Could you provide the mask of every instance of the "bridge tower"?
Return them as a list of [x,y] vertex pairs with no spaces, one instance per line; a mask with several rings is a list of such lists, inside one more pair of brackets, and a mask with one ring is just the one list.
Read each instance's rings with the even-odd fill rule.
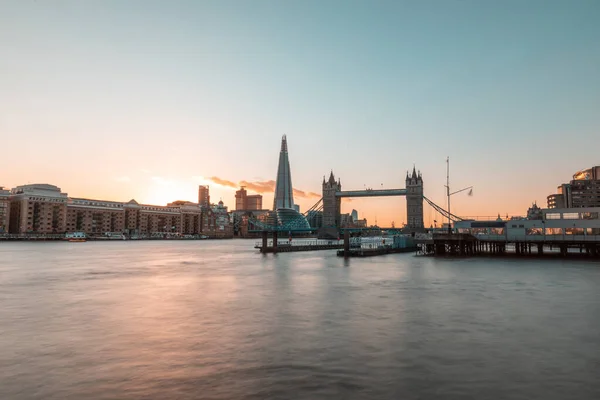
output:
[[323,228],[332,227],[340,227],[341,198],[335,196],[337,191],[341,191],[341,184],[339,180],[336,182],[333,172],[331,172],[328,182],[323,178],[322,188],[323,200]]
[[407,171],[406,182],[406,187],[407,223],[406,227],[413,232],[417,232],[424,231],[423,204],[423,181],[421,173],[417,173],[414,166],[413,167],[412,176]]

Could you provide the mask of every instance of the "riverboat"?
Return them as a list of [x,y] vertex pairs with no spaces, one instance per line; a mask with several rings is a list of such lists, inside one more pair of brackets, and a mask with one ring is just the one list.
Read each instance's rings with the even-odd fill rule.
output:
[[70,232],[65,234],[65,238],[64,240],[71,242],[86,242],[87,238],[85,232]]

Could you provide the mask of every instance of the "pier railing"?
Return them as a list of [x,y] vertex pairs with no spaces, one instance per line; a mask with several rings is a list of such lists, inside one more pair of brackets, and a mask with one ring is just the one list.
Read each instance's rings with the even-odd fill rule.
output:
[[[277,241],[277,247],[288,247],[311,246],[315,246],[336,245],[343,244],[343,240],[312,239],[299,239],[290,241],[281,239]],[[255,242],[255,248],[259,248],[262,247],[262,241],[257,241],[259,242]],[[267,246],[272,247],[273,245],[273,240],[268,240]]]
[[561,243],[575,242],[579,243],[583,242],[596,243],[600,243],[600,235],[574,235],[570,234],[548,235],[541,234],[539,235],[516,235],[512,234],[508,235],[504,234],[499,235],[495,234],[477,234],[473,236],[481,241],[508,242],[523,242],[546,243],[552,242]]

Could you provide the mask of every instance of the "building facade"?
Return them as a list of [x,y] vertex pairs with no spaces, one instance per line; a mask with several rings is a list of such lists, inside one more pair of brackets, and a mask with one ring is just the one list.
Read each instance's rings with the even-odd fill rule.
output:
[[310,226],[304,215],[299,213],[299,208],[294,204],[292,183],[288,152],[287,140],[285,135],[283,135],[281,144],[276,181],[275,186],[272,220],[273,225],[284,226],[291,231],[296,230],[310,230]]
[[69,198],[67,204],[65,232],[85,232],[89,234],[95,233],[118,232],[124,232],[124,207],[123,203],[118,202],[97,200],[80,198]]
[[594,207],[600,207],[600,166],[596,166],[575,173],[570,183],[560,185],[557,189],[557,193],[547,196],[547,202],[548,208],[571,208]]
[[28,233],[32,232],[45,234],[50,233],[61,233],[66,231],[67,198],[67,194],[61,192],[61,189],[53,185],[43,184],[32,184],[19,186],[11,190],[10,201],[10,210],[9,233]]
[[424,230],[423,211],[423,180],[421,174],[417,172],[415,168],[413,167],[412,175],[407,174],[405,182],[406,186],[407,221],[406,227],[411,231],[420,231]]
[[246,210],[251,211],[262,210],[262,195],[258,194],[254,195],[248,195],[243,185],[240,190],[236,191],[235,197],[236,201],[235,210],[237,211]]
[[10,191],[6,190],[2,187],[0,187],[0,233],[5,233],[9,232],[10,212]]
[[233,231],[227,209],[222,202],[212,207],[202,207],[196,203],[185,201],[176,201],[164,206],[140,204],[134,200],[127,202],[120,202],[80,198],[70,198],[56,186],[44,184],[18,186],[7,196],[5,191],[0,191],[0,218],[5,214],[9,215],[7,223],[0,219],[0,234],[3,230],[17,234],[33,233],[38,234],[50,233],[83,232],[92,236],[100,236],[110,233],[121,233],[134,237],[160,237],[166,235],[205,235],[211,237],[232,237]]
[[200,185],[198,191],[198,203],[200,207],[204,207],[208,208],[210,207],[210,203],[209,186],[207,185]]

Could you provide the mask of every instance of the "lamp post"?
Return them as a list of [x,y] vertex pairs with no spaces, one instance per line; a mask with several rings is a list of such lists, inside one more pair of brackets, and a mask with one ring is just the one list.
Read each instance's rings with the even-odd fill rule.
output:
[[449,157],[447,157],[447,184],[445,185],[447,194],[448,217],[448,234],[452,234],[451,222],[450,201],[450,196],[470,189],[472,190],[473,186],[470,186],[451,193],[450,191],[449,180]]

